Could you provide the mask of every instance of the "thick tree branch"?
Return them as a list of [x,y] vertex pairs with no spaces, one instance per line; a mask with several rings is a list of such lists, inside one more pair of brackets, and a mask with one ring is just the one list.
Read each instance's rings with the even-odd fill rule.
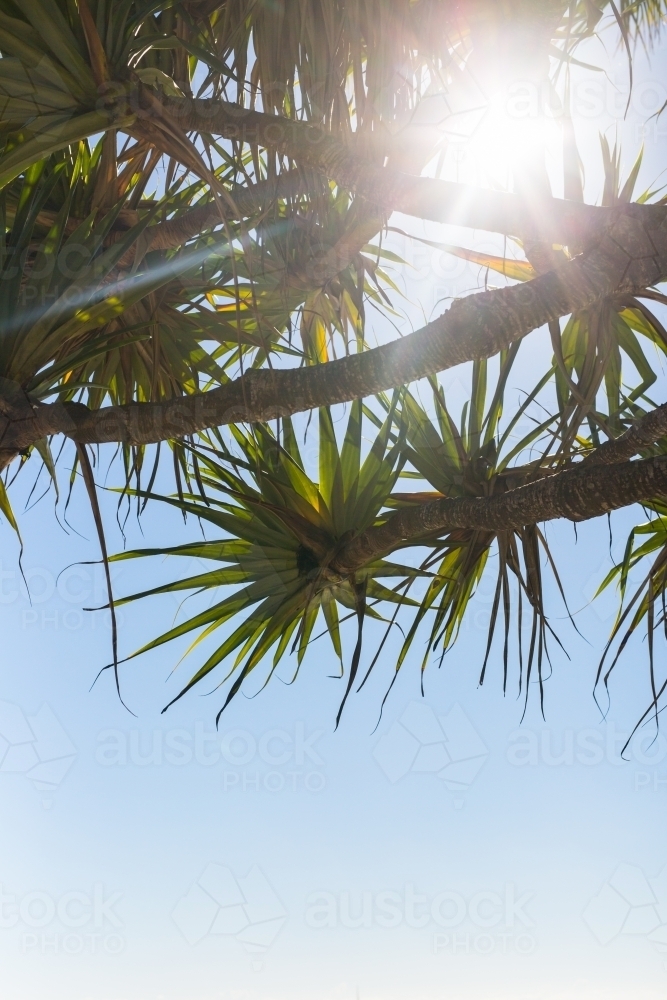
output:
[[447,312],[415,333],[369,351],[313,367],[283,370],[252,370],[240,378],[210,392],[153,403],[137,403],[91,411],[83,406],[46,405],[34,407],[32,419],[8,419],[0,437],[0,448],[19,451],[46,434],[66,433],[79,443],[121,442],[131,444],[145,444],[192,434],[207,428],[237,421],[260,421],[372,395],[471,360],[487,358],[546,323],[591,306],[612,294],[635,294],[667,277],[667,207],[655,206],[649,217],[638,211],[639,206],[628,206],[596,247],[560,268],[528,282],[456,300]]
[[650,500],[667,494],[667,455],[655,458],[606,466],[590,466],[584,462],[572,469],[502,494],[486,498],[444,498],[429,503],[404,508],[393,515],[381,526],[370,528],[350,541],[334,559],[330,567],[341,574],[350,573],[407,542],[414,543],[454,529],[473,529],[495,531],[521,528],[525,525],[560,518],[580,521],[595,517],[637,502]]
[[[224,221],[239,220],[260,210],[263,204],[268,203],[277,198],[284,198],[307,193],[309,189],[307,180],[299,170],[292,170],[273,178],[260,182],[248,188],[240,188],[229,193],[229,201],[210,202],[200,206],[196,205],[178,217],[148,227],[145,232],[143,254],[151,250],[176,248],[206,230],[222,225]],[[131,266],[134,260],[135,249],[131,248],[121,259],[117,265],[121,268]],[[113,231],[112,240],[121,240],[125,234],[121,231]],[[141,220],[137,217],[133,224]]]
[[[239,220],[261,211],[262,207],[274,200],[306,194],[312,189],[302,171],[292,170],[249,187],[230,192],[229,201],[210,202],[201,206],[195,206],[177,217],[146,228],[140,250],[142,257],[151,250],[172,249],[180,246],[207,230],[219,227],[226,221]],[[369,243],[383,226],[384,218],[369,210],[360,213],[358,224],[323,255],[309,260],[305,273],[290,273],[286,275],[286,285],[309,290],[315,284],[323,285],[342,271],[365,244]],[[121,270],[132,267],[138,247],[133,245],[118,261],[117,268]],[[126,234],[121,230],[114,230],[108,242],[119,241]],[[139,222],[138,216],[132,224]]]
[[[164,98],[163,103],[168,116],[186,130],[214,134],[228,139],[262,146],[282,153],[304,166],[309,166],[370,201],[386,214],[398,211],[421,218],[574,246],[583,246],[611,223],[616,210],[549,198],[527,201],[516,195],[494,192],[431,178],[412,176],[390,168],[370,163],[354,147],[313,125],[247,109],[216,99]],[[131,131],[140,137],[142,124],[139,118]],[[150,113],[156,113],[154,102]]]
[[605,464],[609,465],[626,461],[667,434],[667,403],[657,407],[636,421],[634,425],[617,438],[606,442],[597,448],[584,459],[584,465],[589,466]]

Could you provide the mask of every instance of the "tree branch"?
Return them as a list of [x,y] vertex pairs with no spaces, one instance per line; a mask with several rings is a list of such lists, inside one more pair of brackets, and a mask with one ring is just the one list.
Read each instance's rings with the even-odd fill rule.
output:
[[517,529],[526,525],[559,518],[580,521],[595,517],[637,502],[646,501],[667,494],[667,455],[655,458],[606,466],[591,466],[582,462],[576,467],[503,494],[481,498],[444,498],[429,503],[401,509],[380,526],[368,529],[349,542],[331,563],[331,569],[347,575],[407,542],[415,543],[422,539],[432,541],[433,536],[455,529],[473,529],[491,531]]
[[372,395],[475,359],[488,358],[545,323],[593,305],[612,294],[635,294],[667,277],[667,207],[655,206],[649,217],[638,211],[641,206],[627,206],[612,228],[593,249],[561,267],[528,282],[456,300],[448,311],[415,333],[372,350],[320,365],[296,369],[251,370],[241,377],[209,392],[152,403],[136,403],[91,411],[81,405],[50,404],[35,406],[32,419],[6,419],[4,431],[0,420],[0,448],[19,451],[46,434],[66,433],[79,443],[113,443],[144,444],[189,435],[211,427],[239,421],[257,422]]
[[608,465],[625,461],[632,457],[667,434],[667,404],[662,404],[642,417],[631,427],[617,438],[605,442],[584,458],[584,464],[588,466],[603,464]]
[[[229,192],[230,200],[221,204],[212,201],[200,206],[196,205],[178,217],[150,226],[145,231],[145,244],[143,253],[158,249],[171,249],[179,246],[207,229],[222,225],[224,220],[234,220],[241,219],[259,210],[263,203],[308,192],[308,185],[303,173],[297,170],[291,170],[285,173],[258,183],[248,188],[241,188]],[[134,260],[135,250],[133,246],[116,265],[120,268],[131,266]],[[124,231],[113,231],[111,241],[120,241],[125,235]],[[138,217],[133,224],[139,222]]]
[[[361,154],[363,137],[348,145],[314,125],[248,109],[217,99],[164,98],[162,104],[168,116],[187,131],[214,134],[230,140],[257,145],[282,153],[302,165],[307,165],[370,201],[386,214],[396,211],[430,220],[573,246],[583,246],[608,226],[615,218],[616,210],[550,198],[527,201],[516,195],[494,192],[431,178],[408,175],[394,169],[369,163]],[[139,117],[130,131],[140,138],[142,123]],[[156,113],[153,101],[151,111],[144,114]]]

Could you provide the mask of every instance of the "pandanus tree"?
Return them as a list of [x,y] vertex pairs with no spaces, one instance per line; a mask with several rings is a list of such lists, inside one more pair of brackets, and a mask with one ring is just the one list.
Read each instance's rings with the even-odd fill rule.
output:
[[[619,582],[622,602],[606,658],[642,626],[652,634],[667,617],[667,408],[648,395],[667,346],[660,314],[667,271],[667,208],[658,191],[636,194],[640,161],[622,178],[619,151],[603,140],[604,185],[596,204],[586,203],[568,101],[582,44],[601,32],[624,53],[630,81],[638,44],[650,52],[667,15],[663,0],[465,0],[117,0],[0,0],[0,269],[0,505],[14,527],[9,485],[24,466],[42,463],[57,481],[57,458],[69,441],[95,513],[105,562],[162,554],[208,559],[211,569],[109,603],[168,592],[211,592],[208,606],[143,648],[187,634],[210,649],[180,694],[215,670],[230,701],[253,670],[268,679],[290,652],[297,670],[318,627],[329,634],[344,680],[344,697],[369,674],[379,654],[361,653],[364,621],[406,619],[395,671],[450,650],[491,554],[496,581],[483,678],[499,618],[504,619],[503,663],[507,683],[511,619],[517,616],[521,681],[540,680],[547,643],[554,636],[543,594],[543,572],[559,575],[541,524],[560,517],[577,522],[635,504],[645,507],[622,561],[602,584]],[[372,346],[377,325],[392,313],[402,263],[384,236],[393,213],[500,235],[512,250],[498,256],[452,245],[444,249],[498,274],[498,286],[459,297],[422,327]],[[143,509],[158,502],[174,505],[206,526],[205,540],[107,556],[91,455],[104,443],[119,450],[118,487]],[[564,198],[554,198],[534,114],[502,119],[513,150],[507,188],[461,184],[448,159],[453,133],[472,119],[496,127],[510,99],[542,114],[543,98],[560,109]],[[524,337],[547,337],[550,359],[516,406],[507,400],[507,386]],[[468,364],[470,396],[459,419],[437,375]],[[305,461],[293,417],[315,412],[306,432],[317,442],[318,463]],[[154,492],[158,463],[173,455],[174,493]],[[656,718],[664,691],[654,669],[651,641],[651,705]],[[357,629],[353,653],[345,654],[339,625],[349,618]],[[629,595],[628,573],[648,558],[645,582]],[[532,620],[527,650],[520,650],[522,606]],[[346,404],[342,434],[331,413]],[[399,488],[399,479],[420,481],[414,493]],[[540,409],[527,432],[525,416]]]

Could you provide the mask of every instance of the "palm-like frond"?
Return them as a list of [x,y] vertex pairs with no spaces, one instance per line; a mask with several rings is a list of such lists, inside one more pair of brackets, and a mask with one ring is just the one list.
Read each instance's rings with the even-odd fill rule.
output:
[[[158,161],[148,145],[131,144],[111,172],[106,161],[107,135],[91,150],[85,140],[35,165],[24,178],[7,185],[1,195],[8,227],[3,276],[1,373],[40,400],[57,393],[63,402],[80,401],[91,407],[167,399],[222,382],[236,365],[261,366],[272,353],[302,354],[291,338],[295,315],[300,310],[306,358],[323,361],[340,336],[345,351],[351,334],[363,346],[365,297],[380,299],[382,285],[389,281],[372,256],[387,253],[369,246],[348,261],[337,259],[330,275],[307,270],[315,247],[332,248],[356,223],[349,197],[326,188],[312,207],[301,199],[272,201],[269,214],[259,205],[257,218],[222,223],[214,214],[209,228],[189,239],[185,229],[181,247],[151,250],[151,239],[158,220],[179,221],[195,205],[200,214],[211,198],[200,181],[176,184],[161,198],[143,197]],[[127,472],[141,470],[143,449],[124,449]],[[220,168],[220,184],[228,183],[233,170]]]
[[[596,687],[601,683],[608,692],[610,678],[630,640],[641,627],[645,625],[649,657],[650,703],[631,735],[641,725],[653,718],[657,724],[662,699],[667,688],[667,681],[658,682],[654,651],[654,635],[662,626],[667,640],[667,508],[662,502],[649,505],[656,515],[649,522],[636,526],[629,534],[623,558],[607,575],[598,589],[598,595],[614,582],[618,584],[620,600],[619,610],[597,671]],[[646,560],[652,560],[639,584],[628,596],[629,576],[633,569],[646,564]]]
[[[459,529],[437,537],[424,537],[421,541],[429,549],[423,568],[434,574],[397,658],[396,671],[400,670],[412,648],[421,624],[429,617],[432,621],[421,668],[424,672],[430,654],[440,648],[442,657],[453,646],[493,550],[498,558],[497,582],[488,630],[487,645],[480,678],[483,683],[501,605],[504,617],[503,688],[507,688],[510,627],[515,600],[519,663],[519,692],[525,687],[526,698],[535,663],[542,693],[543,657],[548,656],[547,637],[552,631],[544,609],[541,560],[545,555],[560,589],[558,575],[546,540],[537,525],[527,525],[519,530],[489,531]],[[518,345],[501,355],[498,379],[491,397],[487,402],[487,364],[483,361],[473,365],[470,405],[466,404],[458,427],[449,411],[442,388],[432,379],[434,420],[409,393],[404,393],[396,424],[406,429],[406,461],[415,471],[408,474],[425,479],[437,492],[430,497],[487,496],[548,473],[548,459],[543,469],[539,460],[517,470],[510,465],[515,455],[525,457],[532,445],[543,435],[550,421],[539,424],[517,442],[511,440],[514,429],[549,376],[529,396],[501,430],[504,393],[518,349]],[[532,623],[524,677],[522,645],[522,603],[525,599],[531,611]],[[394,494],[392,501],[395,506],[423,502],[429,495],[419,494]],[[514,598],[511,579],[517,584]]]
[[[178,699],[222,663],[232,662],[221,682],[234,677],[222,709],[235,696],[248,676],[274,650],[266,683],[291,645],[300,667],[321,611],[335,652],[343,665],[339,610],[358,619],[359,636],[349,671],[344,703],[358,670],[364,616],[376,617],[375,602],[405,603],[404,585],[424,572],[386,560],[375,561],[349,576],[340,576],[331,565],[340,544],[379,520],[402,465],[401,442],[391,443],[392,408],[367,455],[362,461],[362,406],[357,402],[352,408],[344,441],[339,449],[329,411],[320,410],[320,482],[314,482],[306,473],[291,422],[283,420],[280,441],[266,425],[255,426],[253,435],[233,428],[236,451],[223,445],[192,453],[198,465],[197,480],[205,493],[178,498],[158,497],[226,533],[224,538],[161,550],[166,554],[211,559],[225,566],[123,599],[130,600],[179,591],[212,592],[214,604],[140,648],[133,657],[191,632],[197,633],[188,653],[234,617],[244,618],[214,650],[179,693]],[[121,553],[115,560],[154,555],[154,549]],[[234,594],[217,600],[218,589],[238,584]],[[388,578],[399,581],[390,588],[380,581]]]
[[[600,444],[600,431],[613,436],[620,432],[640,414],[637,404],[656,380],[658,365],[650,360],[645,349],[650,344],[659,357],[667,355],[667,331],[649,303],[654,301],[663,305],[667,300],[662,293],[648,289],[642,297],[615,296],[593,308],[572,314],[562,328],[558,323],[549,324],[553,347],[557,401],[561,419],[555,435],[558,440],[560,458],[566,460],[582,448],[589,448]],[[622,179],[620,146],[611,148],[604,136],[600,138],[604,179],[601,204],[606,207],[630,203],[633,198],[643,157],[641,150],[626,178]],[[512,280],[528,281],[537,273],[528,261],[479,253],[456,246],[441,246],[444,250]],[[663,199],[656,200],[657,191],[648,189],[633,199],[639,203],[662,203]],[[598,405],[601,389],[606,397],[606,411]],[[640,381],[629,386],[627,380],[637,375]],[[584,436],[582,424],[588,424],[588,434]]]
[[620,11],[621,17],[627,26],[628,32],[646,47],[650,48],[657,40],[662,32],[667,14],[667,5],[664,0],[626,0]]

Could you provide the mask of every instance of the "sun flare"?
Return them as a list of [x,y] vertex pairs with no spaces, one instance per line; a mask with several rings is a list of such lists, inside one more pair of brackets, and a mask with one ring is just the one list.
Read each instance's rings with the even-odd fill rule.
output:
[[518,174],[524,175],[531,165],[540,162],[552,163],[558,155],[561,131],[558,121],[554,117],[542,112],[536,113],[530,108],[516,110],[504,96],[499,94],[490,101],[463,144],[460,156],[464,161],[466,171],[470,171],[470,182],[484,180],[492,185],[511,189],[514,185]]

